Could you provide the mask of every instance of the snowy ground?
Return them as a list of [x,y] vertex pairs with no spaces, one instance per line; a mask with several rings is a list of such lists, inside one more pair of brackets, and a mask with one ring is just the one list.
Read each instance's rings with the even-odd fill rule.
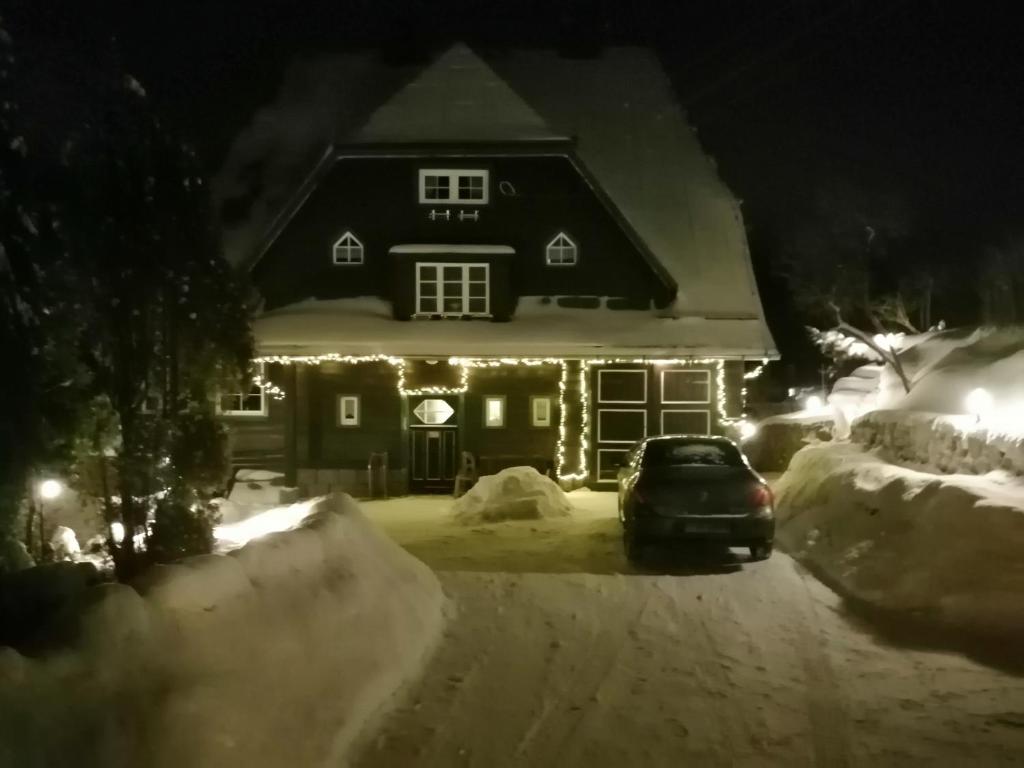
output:
[[571,519],[515,522],[465,528],[449,520],[450,499],[413,498],[363,504],[368,516],[436,570],[457,611],[423,677],[363,741],[352,762],[355,766],[755,766],[1024,765],[1024,683],[1018,678],[953,653],[925,649],[917,640],[896,644],[887,630],[848,616],[843,601],[784,554],[749,565],[727,554],[697,562],[673,559],[654,563],[649,573],[631,574],[622,557],[613,494],[576,493],[569,495],[578,511]]

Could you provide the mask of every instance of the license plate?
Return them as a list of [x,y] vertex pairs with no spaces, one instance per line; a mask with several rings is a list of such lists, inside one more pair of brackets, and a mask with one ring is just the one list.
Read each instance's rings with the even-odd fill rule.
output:
[[698,522],[689,522],[685,523],[684,528],[685,532],[690,533],[729,533],[729,526],[721,523],[707,522]]

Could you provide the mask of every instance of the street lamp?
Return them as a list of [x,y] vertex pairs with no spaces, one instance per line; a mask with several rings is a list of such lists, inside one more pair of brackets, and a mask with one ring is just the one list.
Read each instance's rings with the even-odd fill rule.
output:
[[51,501],[59,497],[63,491],[63,486],[58,480],[52,479],[46,479],[39,483],[38,490],[38,494],[41,500]]
[[976,388],[969,393],[966,398],[965,403],[967,409],[970,414],[975,417],[976,424],[980,422],[992,414],[994,402],[992,395],[983,388]]

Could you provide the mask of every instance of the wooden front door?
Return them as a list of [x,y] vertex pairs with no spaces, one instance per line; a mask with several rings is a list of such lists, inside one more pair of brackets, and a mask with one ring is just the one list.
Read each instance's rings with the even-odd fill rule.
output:
[[415,493],[452,493],[458,466],[458,399],[434,396],[415,398],[410,401],[410,492]]

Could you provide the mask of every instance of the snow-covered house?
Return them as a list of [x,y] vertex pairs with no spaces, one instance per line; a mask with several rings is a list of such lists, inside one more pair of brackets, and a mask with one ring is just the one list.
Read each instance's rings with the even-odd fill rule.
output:
[[722,432],[741,412],[744,363],[776,356],[752,272],[740,207],[704,153],[654,55],[639,49],[611,49],[594,58],[566,58],[541,50],[485,55],[458,44],[423,67],[390,67],[371,55],[332,56],[293,67],[277,102],[262,111],[235,143],[217,183],[230,255],[248,271],[265,304],[254,326],[264,386],[221,398],[221,411],[232,426],[237,463],[277,465],[309,492],[332,487],[361,491],[371,454],[387,454],[390,492],[450,491],[464,452],[474,456],[481,473],[529,463],[570,483],[610,483],[623,452],[648,434]]

